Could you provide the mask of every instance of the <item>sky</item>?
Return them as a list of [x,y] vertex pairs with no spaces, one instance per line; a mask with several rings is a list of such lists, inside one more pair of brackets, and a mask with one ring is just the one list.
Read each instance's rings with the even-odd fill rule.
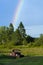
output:
[[43,0],[0,0],[0,26],[7,26],[11,23],[13,23],[15,30],[17,28],[20,22],[21,21],[22,21],[26,30],[26,33],[33,37],[39,37],[41,33],[42,35],[43,33]]

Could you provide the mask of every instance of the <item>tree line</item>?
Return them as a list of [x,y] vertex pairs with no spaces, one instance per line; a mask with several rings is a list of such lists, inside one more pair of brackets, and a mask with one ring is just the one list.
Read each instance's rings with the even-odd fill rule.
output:
[[1,45],[5,44],[3,45],[9,44],[14,46],[15,45],[27,45],[28,44],[32,46],[38,46],[43,45],[43,34],[41,34],[39,38],[34,38],[29,35],[26,34],[26,31],[24,26],[22,22],[21,21],[17,29],[14,31],[14,27],[12,23],[10,23],[8,27],[6,26],[0,26],[0,45]]
[[14,45],[24,45],[30,42],[33,42],[34,40],[35,39],[30,36],[26,34],[26,31],[22,22],[21,21],[17,29],[14,31],[14,27],[12,23],[10,23],[8,27],[4,26],[0,26],[0,44],[7,44],[12,43]]

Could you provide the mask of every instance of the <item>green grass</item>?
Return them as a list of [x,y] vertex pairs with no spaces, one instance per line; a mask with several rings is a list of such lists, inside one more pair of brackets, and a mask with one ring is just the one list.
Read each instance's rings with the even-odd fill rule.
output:
[[[43,47],[28,47],[28,45],[26,46],[16,46],[8,48],[9,47],[5,47],[1,46],[3,47],[0,46],[0,52],[3,52],[1,53],[0,54],[0,65],[43,65]],[[27,57],[20,58],[16,58],[16,59],[12,57],[5,56],[2,54],[6,54],[4,55],[9,54],[9,52],[13,49],[20,49],[22,54],[23,54]]]
[[0,59],[0,65],[43,65],[43,56],[33,56],[35,57],[32,56],[28,57],[30,56],[22,58],[17,59],[13,58],[14,59],[10,58],[3,58],[5,57],[1,58]]
[[43,47],[28,47],[28,45],[26,46],[16,46],[9,48],[7,47],[3,48],[5,47],[0,47],[0,51],[1,53],[0,54],[9,54],[12,50],[13,49],[20,49],[22,54],[24,54],[26,56],[43,56]]

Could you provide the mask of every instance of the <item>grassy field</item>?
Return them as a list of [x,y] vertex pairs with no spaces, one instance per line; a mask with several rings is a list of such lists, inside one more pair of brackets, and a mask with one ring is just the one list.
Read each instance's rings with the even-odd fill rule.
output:
[[[20,49],[22,54],[24,54],[25,56],[43,56],[43,47],[28,47],[28,46],[16,46],[11,48],[5,48],[3,47],[3,48],[0,48],[0,52],[2,52],[2,54],[9,54],[12,51],[12,49]],[[1,53],[0,54],[1,54]]]
[[[14,47],[7,48],[5,47],[0,47],[0,65],[43,65],[43,47],[34,47],[22,46],[16,46]],[[13,49],[20,49],[22,54],[26,55],[24,56],[26,57],[21,58],[17,58],[5,56],[2,54],[7,54]]]
[[0,65],[43,65],[43,56],[28,56],[26,57],[17,59],[13,58],[9,58],[7,57],[8,58],[2,57],[0,59]]

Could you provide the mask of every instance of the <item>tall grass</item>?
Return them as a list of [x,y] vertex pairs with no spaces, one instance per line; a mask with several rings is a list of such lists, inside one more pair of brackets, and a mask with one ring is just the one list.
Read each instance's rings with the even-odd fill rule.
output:
[[22,54],[24,54],[25,56],[29,56],[27,55],[32,56],[43,56],[43,47],[30,47],[27,45],[18,46],[14,46],[8,47],[9,46],[5,47],[3,45],[1,46],[0,47],[0,52],[3,54],[7,54],[11,52],[13,48],[14,49],[20,49]]

